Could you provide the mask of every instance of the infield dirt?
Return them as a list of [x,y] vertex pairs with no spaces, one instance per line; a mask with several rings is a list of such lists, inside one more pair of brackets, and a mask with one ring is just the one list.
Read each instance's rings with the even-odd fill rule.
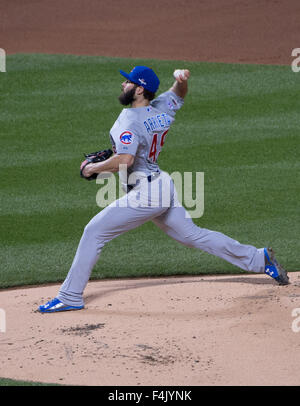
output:
[[[38,306],[56,295],[59,285],[0,291],[1,306],[6,312],[6,332],[0,332],[0,376],[5,378],[78,385],[300,385],[300,346],[297,319],[293,310],[300,307],[300,272],[290,273],[291,285],[281,287],[264,275],[218,276],[102,281],[89,283],[85,293],[86,308],[80,311],[45,315],[35,312]],[[130,0],[113,0],[109,2],[74,0],[71,9],[69,0],[29,2],[17,1],[2,1],[0,13],[3,22],[0,29],[1,46],[10,54],[21,52],[60,53],[204,61],[261,63],[266,64],[291,64],[291,50],[299,45],[299,1],[255,0],[251,1],[231,0],[226,2],[208,0],[187,2],[178,0],[157,2],[141,1],[134,3],[134,10]]]
[[299,47],[299,28],[300,4],[298,0],[281,1],[277,0],[188,0],[168,0],[152,1],[112,0],[108,2],[96,0],[72,0],[72,7],[69,0],[12,1],[2,0],[0,7],[1,24],[0,29],[0,44],[8,54],[23,52],[78,54],[112,56],[131,58],[150,58],[201,61],[232,62],[274,64],[290,64],[292,60],[291,49]]

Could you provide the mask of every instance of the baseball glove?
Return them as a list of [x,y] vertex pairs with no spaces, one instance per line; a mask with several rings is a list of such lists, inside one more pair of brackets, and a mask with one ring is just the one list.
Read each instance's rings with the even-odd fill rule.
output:
[[83,171],[86,166],[91,163],[95,163],[104,161],[111,157],[113,153],[114,152],[110,149],[106,149],[108,150],[102,150],[87,154],[84,154],[84,155],[86,159],[81,163],[80,170],[80,176],[85,179],[88,180],[92,180],[97,178],[98,174],[99,173],[95,173],[88,177],[87,177],[83,175]]

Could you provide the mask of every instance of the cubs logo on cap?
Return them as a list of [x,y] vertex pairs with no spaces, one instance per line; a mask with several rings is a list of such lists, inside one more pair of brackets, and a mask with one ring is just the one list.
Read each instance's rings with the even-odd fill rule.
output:
[[133,142],[134,136],[130,131],[127,131],[123,132],[120,136],[120,140],[122,144],[127,145],[131,144]]

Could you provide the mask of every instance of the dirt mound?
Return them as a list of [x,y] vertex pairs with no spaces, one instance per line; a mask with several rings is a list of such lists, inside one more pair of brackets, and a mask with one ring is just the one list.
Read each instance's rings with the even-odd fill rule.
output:
[[8,378],[77,385],[123,386],[176,385],[300,385],[299,370],[300,360],[298,323],[292,311],[300,306],[300,273],[290,273],[292,284],[282,287],[265,275],[220,276],[121,280],[89,282],[85,293],[86,307],[79,311],[50,314],[41,314],[36,311],[38,305],[56,296],[59,286],[38,287],[4,291],[0,292],[0,302],[6,313],[6,333],[0,333],[0,376]]

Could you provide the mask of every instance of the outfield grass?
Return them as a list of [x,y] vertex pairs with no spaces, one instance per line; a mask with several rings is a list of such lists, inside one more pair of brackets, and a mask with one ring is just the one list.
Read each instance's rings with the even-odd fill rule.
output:
[[[122,79],[118,69],[130,71],[133,65],[146,64],[156,70],[161,80],[160,93],[171,87],[173,68],[185,67],[191,70],[190,89],[184,108],[178,113],[176,122],[170,131],[159,161],[160,167],[168,172],[200,171],[205,173],[205,209],[203,217],[194,220],[199,226],[223,232],[244,243],[262,247],[270,244],[276,249],[279,259],[290,271],[299,269],[298,253],[299,249],[299,106],[300,74],[293,73],[290,67],[123,59],[98,57],[50,55],[13,55],[7,57],[7,73],[0,74],[1,174],[1,256],[0,287],[61,281],[66,277],[84,227],[91,217],[99,211],[95,198],[99,186],[94,182],[87,182],[79,177],[79,166],[85,152],[110,147],[108,133],[121,109],[117,99],[120,93]],[[150,222],[139,228],[119,237],[106,246],[92,274],[92,278],[125,277],[161,275],[241,272],[237,268],[215,257],[180,245],[165,235]]]

